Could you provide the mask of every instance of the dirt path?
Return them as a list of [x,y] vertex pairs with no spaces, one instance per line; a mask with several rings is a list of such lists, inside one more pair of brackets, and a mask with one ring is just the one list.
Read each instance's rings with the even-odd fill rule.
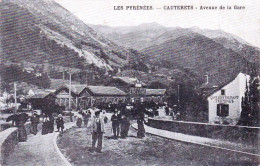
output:
[[[59,155],[56,149],[54,144],[55,142],[55,137],[57,136],[58,132],[50,133],[46,135],[42,135],[39,131],[37,135],[31,135],[33,134],[28,135],[28,139],[27,142],[19,142],[14,151],[7,159],[4,165],[9,166],[65,166],[66,164]],[[74,124],[64,124],[68,127],[69,127]]]
[[129,135],[126,139],[121,139],[115,140],[110,137],[112,136],[111,129],[111,125],[110,123],[106,125],[104,137],[102,153],[101,154],[97,153],[92,154],[89,152],[91,145],[91,133],[85,128],[76,128],[68,130],[58,141],[58,145],[61,150],[73,165],[102,165],[106,166],[112,165],[116,166],[129,165],[175,165],[186,166],[190,165],[194,166],[201,165],[228,165],[226,166],[234,165],[238,166],[251,165],[256,165],[256,159],[245,155],[237,154],[216,149],[190,144],[184,143],[150,135],[146,135],[145,139],[140,139],[136,138],[136,131],[133,129],[130,130]]

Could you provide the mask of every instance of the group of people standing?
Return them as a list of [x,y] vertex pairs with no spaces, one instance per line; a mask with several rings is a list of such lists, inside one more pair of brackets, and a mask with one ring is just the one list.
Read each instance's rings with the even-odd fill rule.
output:
[[[103,135],[105,131],[105,125],[108,121],[108,116],[109,116],[104,109],[101,109],[91,108],[85,112],[84,111],[80,111],[77,119],[76,126],[81,127],[83,121],[85,127],[89,128],[92,136],[92,140],[91,153],[95,152],[100,153],[101,153],[103,140]],[[125,106],[117,106],[119,107],[112,109],[114,110],[108,110],[112,112],[111,119],[112,125],[113,139],[124,138],[122,139],[127,138],[131,123],[130,119],[132,118],[134,119],[133,114],[132,116],[133,111]],[[145,136],[144,121],[144,115],[142,111],[141,110],[138,116],[137,115],[138,130],[137,134],[137,138],[142,138]]]
[[55,119],[56,119],[57,131],[63,133],[64,126],[64,122],[63,118],[61,114],[59,114],[57,118],[54,118],[51,114],[51,116],[48,116],[44,114],[42,115],[42,120],[41,120],[40,121],[41,116],[36,113],[38,112],[34,111],[30,117],[27,113],[23,113],[11,115],[13,119],[13,125],[14,123],[17,128],[18,126],[18,138],[19,142],[26,142],[27,140],[27,134],[28,134],[26,130],[26,122],[30,119],[31,124],[30,125],[29,132],[32,134],[37,135],[38,131],[38,126],[41,122],[42,121],[42,136],[43,135],[50,133],[51,133],[54,131],[54,127],[55,123],[54,124]]
[[[56,119],[53,115],[44,115],[43,119],[42,130],[42,135],[48,134],[49,133],[53,133],[54,131],[54,125],[55,125],[54,121],[56,121],[57,131],[58,132],[63,133],[64,126],[64,122],[63,118],[61,114],[59,114]],[[37,125],[38,125],[40,121],[39,118],[40,117],[36,112],[32,115],[31,120],[31,134],[32,132],[35,136],[37,134],[38,128],[37,130]]]
[[123,114],[119,111],[116,108],[115,110],[112,116],[111,115],[112,128],[115,140],[116,139],[119,137],[119,132],[121,137],[121,138],[125,138],[127,137],[130,126],[130,117],[128,113],[123,113]]

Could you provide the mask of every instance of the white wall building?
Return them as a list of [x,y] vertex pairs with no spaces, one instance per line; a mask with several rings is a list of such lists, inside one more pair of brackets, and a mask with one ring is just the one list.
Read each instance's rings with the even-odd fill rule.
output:
[[242,73],[239,73],[234,79],[224,85],[223,85],[211,93],[207,99],[208,100],[209,112],[209,123],[213,124],[216,123],[225,124],[236,125],[240,117],[240,116],[242,109],[241,105],[242,97],[244,97],[244,95],[246,88],[246,82],[248,83],[250,76]]

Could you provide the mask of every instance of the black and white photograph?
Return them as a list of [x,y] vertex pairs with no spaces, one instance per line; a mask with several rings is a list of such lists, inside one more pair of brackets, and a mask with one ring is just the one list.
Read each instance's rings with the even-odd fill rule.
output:
[[260,166],[260,161],[260,0],[85,0],[0,0],[0,166]]

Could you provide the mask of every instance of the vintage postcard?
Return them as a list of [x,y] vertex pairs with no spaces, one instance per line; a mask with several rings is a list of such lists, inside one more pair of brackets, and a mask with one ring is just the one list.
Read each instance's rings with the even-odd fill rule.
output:
[[134,166],[253,166],[260,165],[260,42],[260,0],[85,0],[0,0],[0,156],[0,165],[9,166]]

